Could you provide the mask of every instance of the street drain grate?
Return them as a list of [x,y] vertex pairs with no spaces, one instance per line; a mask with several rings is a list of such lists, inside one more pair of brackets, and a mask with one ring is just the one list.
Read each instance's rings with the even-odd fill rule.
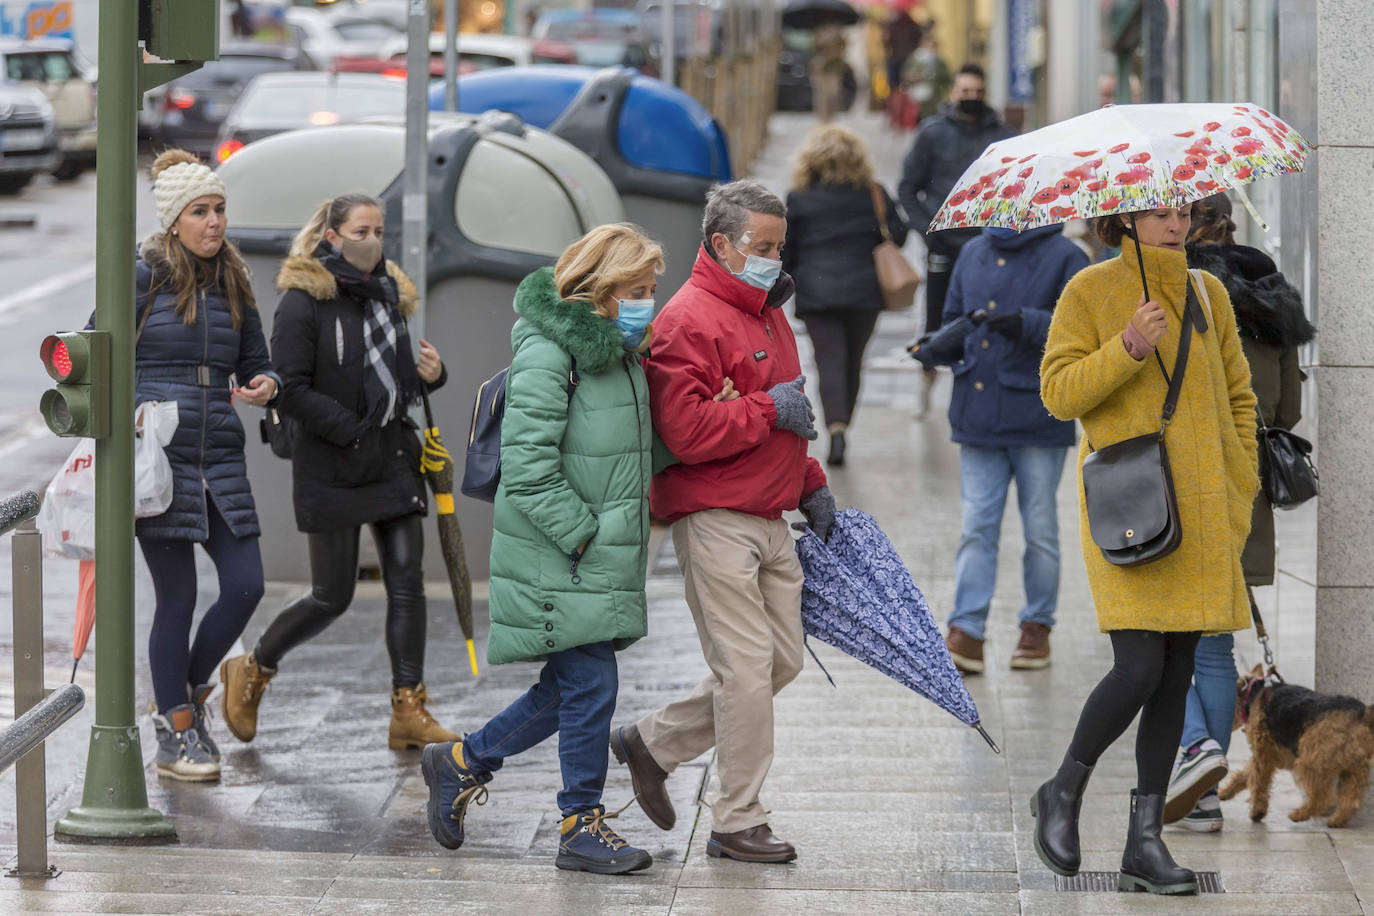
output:
[[[1117,892],[1118,872],[1081,872],[1072,877],[1055,876],[1055,891],[1084,892]],[[1219,872],[1200,871],[1196,873],[1200,893],[1225,893]]]

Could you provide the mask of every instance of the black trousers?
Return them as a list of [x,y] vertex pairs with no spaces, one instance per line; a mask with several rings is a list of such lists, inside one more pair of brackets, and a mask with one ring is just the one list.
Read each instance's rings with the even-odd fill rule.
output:
[[1115,659],[1113,668],[1095,688],[1084,705],[1069,751],[1074,760],[1089,766],[1095,765],[1101,754],[1123,734],[1139,712],[1141,716],[1136,745],[1137,787],[1141,795],[1165,794],[1183,727],[1187,693],[1193,676],[1195,650],[1201,634],[1197,632],[1160,632],[1140,630],[1109,631]]
[[877,310],[857,309],[834,309],[805,313],[799,316],[805,324],[814,349],[822,408],[826,424],[841,423],[847,425],[851,422],[860,388],[863,353],[871,336],[878,317]]
[[[392,670],[393,688],[412,687],[422,682],[426,636],[426,605],[423,587],[423,516],[412,514],[370,525],[379,556],[386,595],[385,639]],[[253,651],[257,662],[273,669],[288,651],[316,635],[346,611],[353,599],[357,578],[360,528],[352,528],[333,532],[308,534],[312,581],[312,590],[287,606],[269,626]]]

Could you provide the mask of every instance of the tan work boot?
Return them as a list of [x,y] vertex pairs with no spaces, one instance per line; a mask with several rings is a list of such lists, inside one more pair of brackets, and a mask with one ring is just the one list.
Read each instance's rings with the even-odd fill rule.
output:
[[1050,627],[1034,622],[1021,623],[1021,636],[1010,662],[1011,669],[1022,670],[1038,670],[1050,667]]
[[442,727],[424,707],[427,696],[423,683],[411,688],[397,688],[391,692],[392,713],[389,730],[388,747],[393,750],[414,749],[423,749],[425,745],[460,740],[460,736]]
[[985,671],[983,641],[975,638],[957,627],[951,626],[945,642],[956,668],[962,674],[979,674]]
[[220,680],[222,687],[222,712],[226,727],[239,740],[246,743],[252,741],[256,734],[258,706],[269,682],[278,670],[259,665],[251,653],[225,660],[220,667]]

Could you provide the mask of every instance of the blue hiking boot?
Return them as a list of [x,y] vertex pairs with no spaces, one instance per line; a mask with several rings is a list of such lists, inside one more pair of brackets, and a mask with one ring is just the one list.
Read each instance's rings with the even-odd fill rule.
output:
[[469,768],[465,762],[461,741],[425,745],[422,753],[421,768],[429,794],[427,809],[428,824],[436,841],[446,849],[458,849],[464,841],[464,821],[469,803],[484,804],[488,795],[484,785],[492,780],[492,773]]
[[607,814],[602,806],[564,817],[561,825],[559,849],[555,864],[559,869],[581,871],[611,875],[629,873],[647,868],[653,863],[649,852],[631,846],[605,824],[605,820],[617,814]]

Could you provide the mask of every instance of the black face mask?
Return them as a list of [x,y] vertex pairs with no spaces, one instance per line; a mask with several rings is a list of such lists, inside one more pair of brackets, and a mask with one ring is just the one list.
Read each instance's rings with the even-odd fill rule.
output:
[[956,108],[960,114],[971,117],[981,116],[987,109],[986,103],[979,99],[961,99],[956,104]]

